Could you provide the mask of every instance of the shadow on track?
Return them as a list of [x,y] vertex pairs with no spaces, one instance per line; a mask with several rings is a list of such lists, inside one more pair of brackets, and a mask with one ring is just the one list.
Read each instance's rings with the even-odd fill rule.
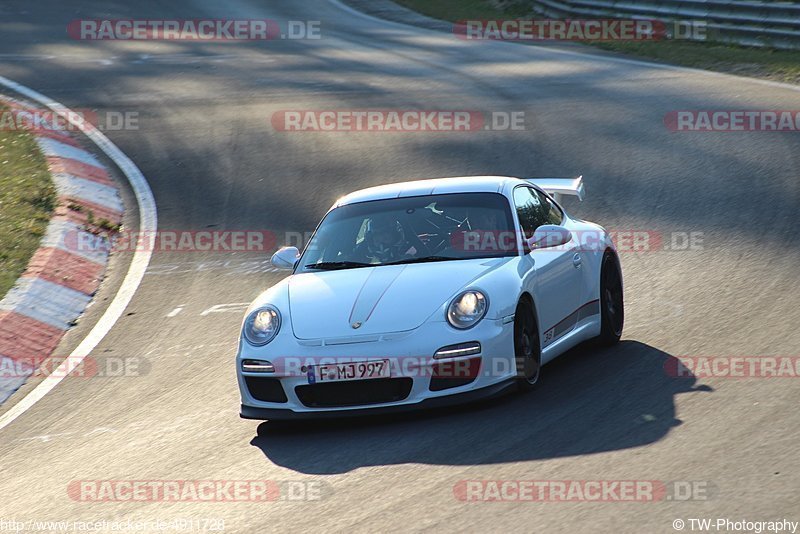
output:
[[447,465],[472,465],[522,461],[588,454],[647,445],[665,437],[671,428],[682,423],[675,416],[674,394],[696,391],[713,391],[707,386],[695,386],[696,378],[690,375],[680,378],[669,377],[664,367],[675,368],[676,358],[652,347],[635,341],[625,341],[610,349],[596,349],[585,346],[576,348],[545,367],[538,388],[527,394],[515,394],[487,402],[454,408],[387,416],[336,420],[262,423],[251,444],[259,448],[275,464],[308,474],[336,474],[367,466],[412,463]]

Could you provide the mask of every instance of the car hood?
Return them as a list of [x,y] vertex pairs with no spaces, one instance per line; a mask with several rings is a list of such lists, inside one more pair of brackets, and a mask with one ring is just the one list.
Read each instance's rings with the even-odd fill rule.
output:
[[291,321],[294,334],[299,339],[333,338],[407,331],[417,328],[460,290],[504,263],[509,258],[492,258],[374,267],[296,274],[289,279],[288,290]]

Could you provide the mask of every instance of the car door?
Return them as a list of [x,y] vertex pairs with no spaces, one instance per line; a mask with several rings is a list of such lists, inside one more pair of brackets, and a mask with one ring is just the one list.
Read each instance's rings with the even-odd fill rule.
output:
[[526,240],[531,237],[538,227],[545,224],[561,224],[563,216],[557,206],[542,193],[531,187],[519,186],[514,191],[514,202],[518,217],[526,254],[533,261],[529,261],[532,276],[526,276],[529,291],[534,297],[540,325],[543,350],[575,327],[582,289],[580,257],[576,240],[574,238],[564,245],[550,248],[529,249]]

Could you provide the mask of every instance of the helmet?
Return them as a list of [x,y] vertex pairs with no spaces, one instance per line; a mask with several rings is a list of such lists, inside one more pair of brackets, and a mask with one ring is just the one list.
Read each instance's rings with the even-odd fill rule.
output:
[[393,259],[398,255],[398,247],[405,242],[405,236],[403,228],[399,221],[395,217],[384,215],[376,215],[368,223],[365,235],[365,241],[367,245],[370,256],[380,261],[385,261]]

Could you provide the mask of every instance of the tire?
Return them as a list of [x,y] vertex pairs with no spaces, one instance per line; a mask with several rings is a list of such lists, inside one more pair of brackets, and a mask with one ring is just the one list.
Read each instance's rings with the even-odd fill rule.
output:
[[531,390],[538,380],[540,374],[541,360],[540,340],[533,305],[526,297],[519,302],[515,312],[514,327],[514,346],[518,388],[523,391]]
[[600,279],[600,297],[601,333],[596,339],[599,344],[605,346],[613,345],[620,340],[624,324],[624,303],[621,270],[618,259],[612,251],[606,251],[602,259]]

